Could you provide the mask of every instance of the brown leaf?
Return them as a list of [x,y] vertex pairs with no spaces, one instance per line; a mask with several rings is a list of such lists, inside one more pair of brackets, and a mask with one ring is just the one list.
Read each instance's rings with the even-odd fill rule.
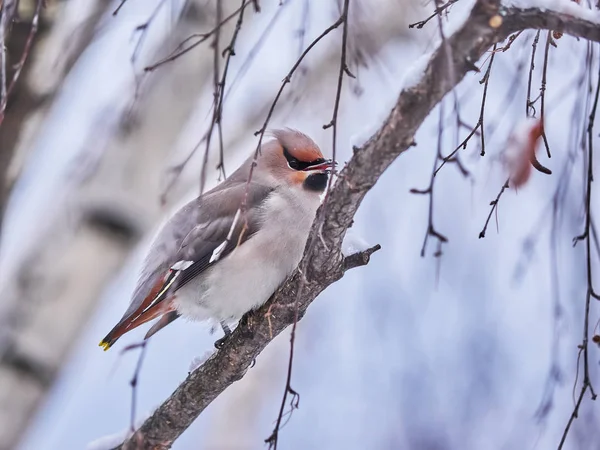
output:
[[528,119],[515,127],[508,140],[506,149],[504,153],[504,161],[509,173],[511,184],[517,188],[525,184],[530,178],[532,167],[532,162],[537,160],[535,156],[536,149],[543,132],[543,126],[540,119]]

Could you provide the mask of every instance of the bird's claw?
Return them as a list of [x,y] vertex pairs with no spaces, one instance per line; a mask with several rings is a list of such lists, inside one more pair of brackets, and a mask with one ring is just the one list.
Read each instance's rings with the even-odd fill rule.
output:
[[219,350],[224,346],[226,339],[227,341],[228,336],[223,336],[223,337],[215,341],[214,344],[215,348]]

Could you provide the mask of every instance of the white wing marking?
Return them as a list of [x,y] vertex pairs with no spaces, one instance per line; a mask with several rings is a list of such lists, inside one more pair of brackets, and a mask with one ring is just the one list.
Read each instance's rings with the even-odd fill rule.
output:
[[208,263],[212,263],[219,260],[220,257],[228,242],[228,240],[225,240],[214,250]]
[[193,261],[191,261],[181,260],[172,265],[170,269],[179,271],[184,270],[191,266],[193,263]]

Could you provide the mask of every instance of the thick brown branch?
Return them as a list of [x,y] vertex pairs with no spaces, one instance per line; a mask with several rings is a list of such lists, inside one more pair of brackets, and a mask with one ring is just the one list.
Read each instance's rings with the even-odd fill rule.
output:
[[[352,158],[340,174],[338,181],[329,193],[326,210],[318,212],[325,214],[315,223],[322,223],[320,238],[316,240],[309,258],[300,264],[308,269],[302,274],[296,271],[264,306],[255,312],[246,316],[221,349],[190,375],[121,448],[136,449],[167,449],[214,399],[230,385],[243,377],[251,363],[272,340],[295,320],[296,306],[300,318],[319,293],[343,276],[346,269],[367,261],[366,256],[344,258],[340,251],[341,243],[363,198],[390,164],[413,144],[415,133],[432,110],[441,100],[466,74],[486,51],[494,44],[523,29],[541,29],[554,30],[600,43],[600,27],[594,23],[554,12],[534,9],[499,8],[496,0],[478,0],[469,17],[458,31],[446,40],[452,51],[448,53],[441,45],[434,53],[419,83],[402,91],[395,106],[377,133],[360,148],[356,149]],[[451,55],[455,75],[451,80],[446,75],[447,55]],[[490,19],[499,15],[502,20],[498,28],[491,28]],[[297,296],[299,285],[303,285],[302,296]],[[319,231],[313,225],[313,233]],[[497,19],[491,24],[498,25]]]

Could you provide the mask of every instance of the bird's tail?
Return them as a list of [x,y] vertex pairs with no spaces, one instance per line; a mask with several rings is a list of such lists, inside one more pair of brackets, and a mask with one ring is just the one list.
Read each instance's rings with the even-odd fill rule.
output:
[[164,277],[160,278],[150,292],[136,309],[122,318],[119,322],[101,341],[99,345],[106,351],[125,333],[147,322],[165,314],[175,311],[174,296],[168,291],[178,278],[180,271],[174,270],[169,270]]
[[[160,316],[167,315],[175,311],[175,307],[173,298],[154,304],[137,316],[131,316],[124,319],[115,326],[101,341],[99,345],[101,347],[106,351],[124,334],[143,324]],[[166,323],[170,323],[173,319]]]

